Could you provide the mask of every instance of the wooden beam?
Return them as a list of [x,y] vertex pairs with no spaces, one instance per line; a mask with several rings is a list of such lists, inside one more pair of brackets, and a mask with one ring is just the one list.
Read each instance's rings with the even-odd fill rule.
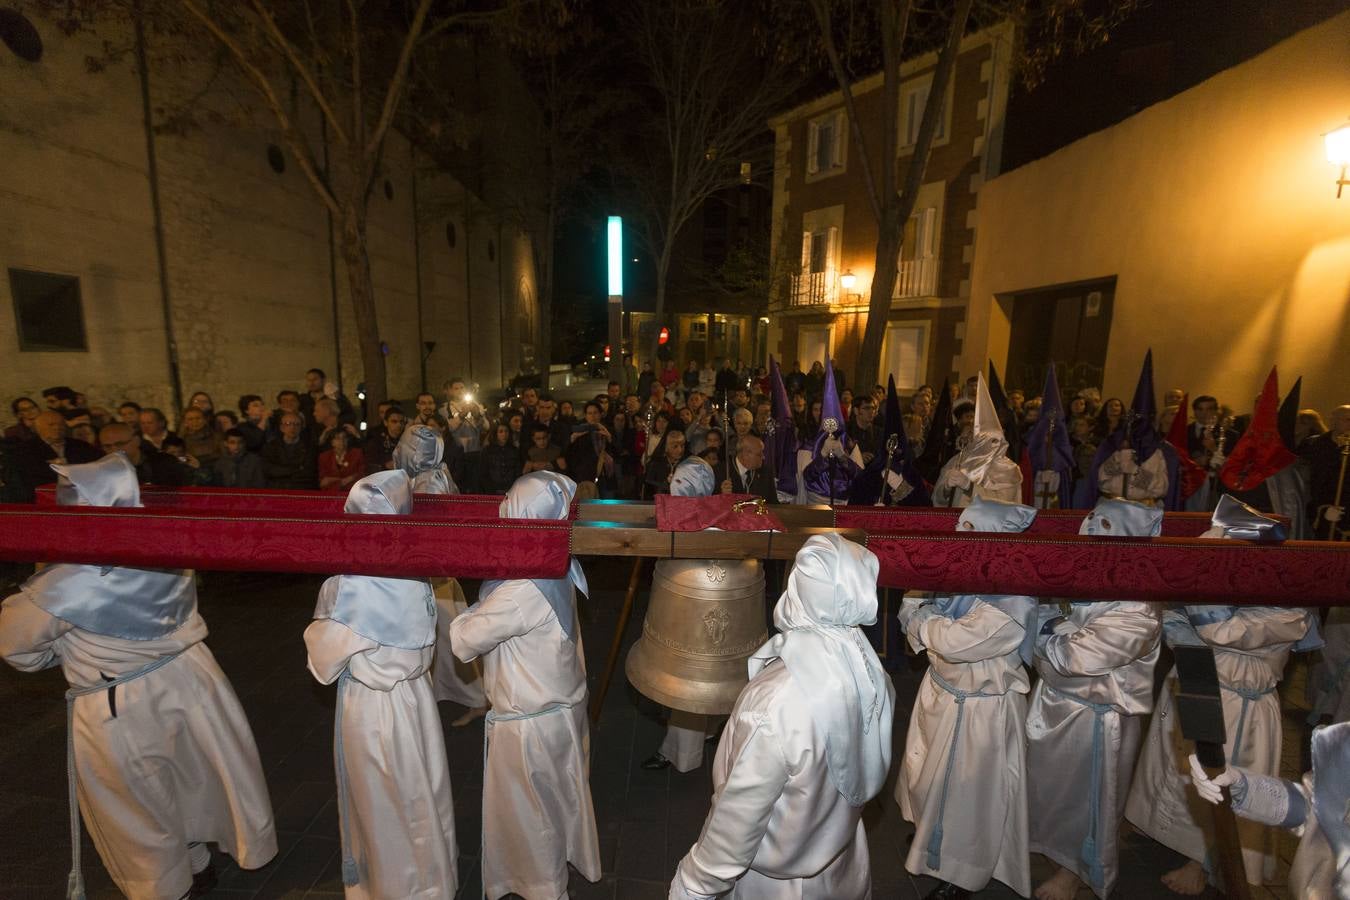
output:
[[571,547],[573,554],[580,556],[624,557],[741,559],[792,559],[810,536],[837,532],[858,543],[866,543],[866,534],[860,530],[842,530],[823,527],[794,528],[791,532],[728,532],[724,531],[662,532],[650,527],[635,527],[613,522],[579,521],[572,526]]

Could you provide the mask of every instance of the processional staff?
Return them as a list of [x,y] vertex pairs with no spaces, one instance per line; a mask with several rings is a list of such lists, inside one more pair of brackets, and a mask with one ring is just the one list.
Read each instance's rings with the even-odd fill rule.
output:
[[[1314,528],[1318,527],[1323,521],[1329,524],[1328,541],[1337,541],[1338,522],[1342,521],[1344,506],[1344,492],[1347,470],[1347,464],[1350,460],[1350,432],[1338,434],[1334,439],[1340,450],[1341,461],[1336,489],[1333,502],[1329,504],[1323,504],[1318,507]],[[1343,526],[1339,528],[1341,536],[1338,540],[1344,540],[1349,534]],[[1334,517],[1327,515],[1333,509],[1337,510]]]

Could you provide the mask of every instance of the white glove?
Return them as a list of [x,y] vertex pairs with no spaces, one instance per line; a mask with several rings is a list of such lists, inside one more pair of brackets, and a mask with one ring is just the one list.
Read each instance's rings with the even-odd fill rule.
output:
[[1329,506],[1323,513],[1323,517],[1324,521],[1333,523],[1341,521],[1344,513],[1343,507]]
[[1212,804],[1219,804],[1222,799],[1221,788],[1230,787],[1241,779],[1241,772],[1230,767],[1226,767],[1224,771],[1214,778],[1210,780],[1194,753],[1189,758],[1192,782],[1201,798]]
[[970,478],[962,471],[958,468],[954,466],[943,473],[939,479],[940,483],[954,490],[966,490],[970,488],[972,483]]
[[1217,471],[1222,467],[1226,459],[1225,455],[1216,451],[1216,452],[1211,455],[1210,462],[1210,468]]
[[924,593],[910,593],[905,595],[897,615],[902,631],[907,631],[909,622],[917,611],[923,606],[931,602],[932,598],[930,594]]

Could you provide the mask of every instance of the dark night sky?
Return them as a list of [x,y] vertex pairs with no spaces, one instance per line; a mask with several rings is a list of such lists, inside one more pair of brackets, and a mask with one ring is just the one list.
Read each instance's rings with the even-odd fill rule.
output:
[[[1061,61],[1050,69],[1044,82],[1031,92],[1016,84],[1009,105],[1003,161],[1005,171],[1042,157],[1075,140],[1119,122],[1142,109],[1185,90],[1223,70],[1256,55],[1294,33],[1350,8],[1350,0],[1154,0],[1115,30],[1106,44],[1081,56]],[[605,341],[605,215],[624,212],[620,200],[606,196],[605,160],[600,160],[581,209],[560,231],[557,252],[558,277],[554,319],[582,323],[594,351]],[[630,230],[625,236],[625,293],[651,296],[654,282],[649,256]],[[625,77],[622,54],[614,55],[614,77]],[[606,40],[623,41],[617,31]],[[822,78],[823,90],[829,90],[829,78]]]

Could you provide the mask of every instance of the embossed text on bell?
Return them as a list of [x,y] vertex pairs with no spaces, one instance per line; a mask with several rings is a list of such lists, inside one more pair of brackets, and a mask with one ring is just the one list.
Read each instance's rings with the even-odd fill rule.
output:
[[665,706],[695,714],[720,715],[729,713],[748,679],[746,659],[768,639],[763,607],[765,580],[759,560],[683,560],[661,560],[656,563],[649,603],[641,637],[630,650],[625,666],[627,677],[638,691]]

